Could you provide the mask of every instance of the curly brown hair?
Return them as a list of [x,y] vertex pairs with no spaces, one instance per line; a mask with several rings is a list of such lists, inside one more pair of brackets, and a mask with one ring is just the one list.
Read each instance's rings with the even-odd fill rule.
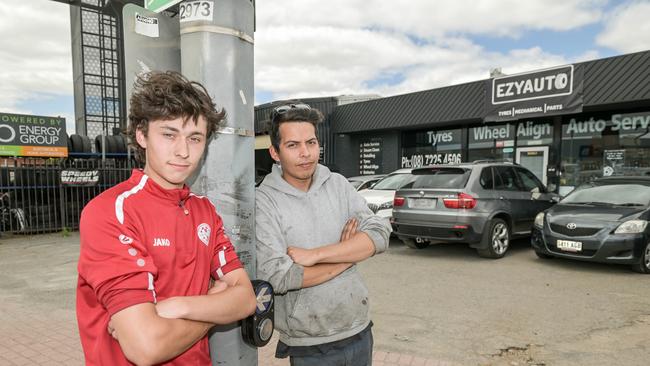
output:
[[158,71],[152,71],[138,76],[135,82],[133,91],[130,101],[129,122],[127,133],[131,145],[135,148],[136,156],[141,162],[145,162],[145,150],[136,141],[136,131],[141,130],[146,137],[148,130],[149,122],[157,120],[169,120],[184,117],[186,123],[191,118],[195,125],[201,115],[207,120],[207,139],[209,140],[218,127],[224,123],[226,114],[224,108],[217,112],[216,107],[204,86],[198,82],[190,81],[178,72],[168,71],[164,72]]

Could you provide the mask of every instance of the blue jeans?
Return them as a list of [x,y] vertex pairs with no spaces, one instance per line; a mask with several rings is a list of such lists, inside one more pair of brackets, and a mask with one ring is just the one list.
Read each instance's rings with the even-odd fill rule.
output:
[[372,366],[372,357],[373,341],[372,332],[369,330],[362,333],[360,338],[344,346],[345,347],[331,349],[326,352],[304,356],[290,356],[290,366]]

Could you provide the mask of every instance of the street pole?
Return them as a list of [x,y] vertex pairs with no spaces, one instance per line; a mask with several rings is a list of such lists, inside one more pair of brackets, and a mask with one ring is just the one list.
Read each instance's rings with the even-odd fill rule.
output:
[[[211,1],[183,1],[179,6],[181,41],[181,69],[183,74],[191,80],[196,80],[204,84],[219,108],[225,108],[227,124],[220,129],[210,144],[203,164],[192,186],[193,190],[208,196],[215,205],[224,222],[224,227],[251,279],[255,278],[254,193],[254,107],[253,56],[254,4],[251,0],[215,0]],[[241,328],[236,324],[215,327],[209,336],[212,365],[231,366],[257,366],[257,349],[243,342]]]

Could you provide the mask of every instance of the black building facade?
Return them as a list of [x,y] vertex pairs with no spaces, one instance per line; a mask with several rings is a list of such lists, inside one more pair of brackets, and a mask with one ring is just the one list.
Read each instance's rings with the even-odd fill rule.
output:
[[580,183],[596,177],[615,175],[650,174],[650,51],[631,54],[535,71],[529,73],[494,78],[453,86],[335,106],[327,111],[328,121],[323,139],[327,153],[326,162],[334,165],[346,176],[386,173],[402,168],[490,159],[507,159],[528,167],[543,181],[561,194],[567,192]]

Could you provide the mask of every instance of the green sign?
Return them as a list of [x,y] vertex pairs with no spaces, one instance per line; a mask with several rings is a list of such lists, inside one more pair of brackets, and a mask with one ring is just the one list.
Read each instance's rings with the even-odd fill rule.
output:
[[182,1],[183,0],[145,0],[145,8],[153,12],[159,13],[178,3]]
[[29,156],[52,157],[63,157],[68,156],[66,127],[65,118],[27,115],[13,114],[0,112],[0,156]]

